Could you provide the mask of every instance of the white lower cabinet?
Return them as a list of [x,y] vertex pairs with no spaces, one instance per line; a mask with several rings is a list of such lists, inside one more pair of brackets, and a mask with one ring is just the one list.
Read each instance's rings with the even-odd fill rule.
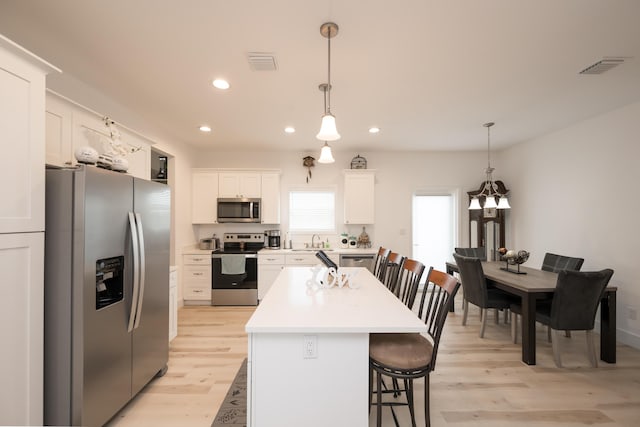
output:
[[0,425],[43,425],[43,381],[44,295],[43,279],[44,275],[44,233],[18,233],[16,234],[0,234],[0,324],[4,325],[1,333],[3,350],[0,357]]
[[264,254],[260,253],[258,257],[258,299],[262,300],[280,272],[284,268],[285,256],[282,254]]
[[202,305],[211,303],[211,253],[204,253],[202,254],[187,254],[183,255],[183,298],[186,304],[198,304]]
[[[285,259],[285,264],[288,266],[307,266],[311,267],[321,263],[320,259],[316,257],[315,252],[307,252],[286,254]],[[330,259],[338,265],[339,263],[339,255],[329,252],[325,252]]]
[[171,266],[170,270],[169,291],[169,341],[171,341],[177,336],[178,328],[178,292],[177,287],[178,278],[177,271],[176,267]]
[[[267,250],[258,253],[258,299],[262,300],[276,279],[278,275],[283,268],[288,266],[307,267],[312,267],[321,263],[313,251],[308,252],[286,253],[272,253]],[[339,255],[328,252],[329,258],[337,264],[339,264]]]

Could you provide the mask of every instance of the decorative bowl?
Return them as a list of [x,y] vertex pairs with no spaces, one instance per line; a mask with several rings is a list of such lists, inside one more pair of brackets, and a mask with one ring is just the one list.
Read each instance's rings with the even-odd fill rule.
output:
[[515,253],[511,256],[507,256],[511,254],[507,253],[504,258],[505,258],[508,264],[515,265],[522,264],[527,261],[530,255],[530,253],[524,250],[520,250],[516,254],[515,251],[508,251]]

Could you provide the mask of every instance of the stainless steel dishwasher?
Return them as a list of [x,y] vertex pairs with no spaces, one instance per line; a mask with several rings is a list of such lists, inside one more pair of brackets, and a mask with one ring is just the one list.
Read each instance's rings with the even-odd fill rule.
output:
[[340,267],[364,267],[368,269],[373,273],[373,266],[376,254],[369,253],[367,254],[340,254],[339,263]]

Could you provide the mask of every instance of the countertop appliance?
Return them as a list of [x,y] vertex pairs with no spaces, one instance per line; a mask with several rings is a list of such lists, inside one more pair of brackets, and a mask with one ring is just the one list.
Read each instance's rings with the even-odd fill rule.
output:
[[340,267],[364,267],[368,269],[373,273],[374,259],[375,261],[376,254],[340,254],[339,261]]
[[258,281],[257,252],[265,246],[264,233],[223,233],[223,248],[212,252],[212,305],[216,306],[239,305],[257,305],[258,297],[257,289]]
[[280,230],[265,230],[265,247],[269,249],[281,249],[281,239]]
[[215,250],[220,248],[220,239],[216,237],[215,233],[212,238],[204,238],[199,240],[199,249],[204,250]]
[[46,177],[45,301],[44,425],[100,426],[106,423],[154,377],[163,375],[167,368],[168,356],[170,192],[168,186],[91,166],[81,166],[70,169],[47,169]]
[[220,223],[261,223],[261,198],[217,198],[217,221]]

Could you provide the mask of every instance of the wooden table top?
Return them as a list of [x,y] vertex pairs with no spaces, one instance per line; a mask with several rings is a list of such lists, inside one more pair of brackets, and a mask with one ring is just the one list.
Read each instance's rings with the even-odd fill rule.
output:
[[[499,269],[506,266],[506,262],[482,262],[482,265],[485,277],[494,282],[502,284],[524,292],[533,293],[539,293],[554,292],[556,287],[558,274],[556,273],[528,267],[521,265],[519,270],[528,274],[516,274]],[[453,268],[454,271],[459,271],[455,262],[448,262],[447,265]],[[618,289],[612,286],[608,286],[606,291],[614,291]],[[510,265],[509,269],[516,270],[517,266]]]

